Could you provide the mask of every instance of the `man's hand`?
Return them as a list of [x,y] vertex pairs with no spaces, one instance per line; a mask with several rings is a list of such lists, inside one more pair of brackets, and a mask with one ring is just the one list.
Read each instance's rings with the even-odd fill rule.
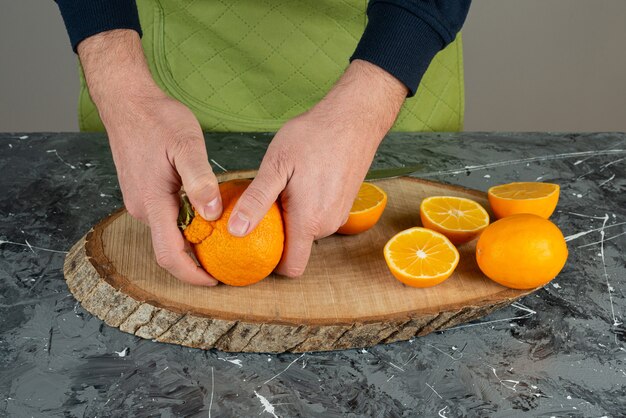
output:
[[253,230],[280,194],[286,230],[286,247],[277,272],[290,277],[299,276],[304,272],[314,240],[333,234],[346,221],[356,195],[382,139],[393,124],[407,93],[407,89],[402,83],[380,68],[365,61],[355,60],[325,98],[309,111],[287,122],[274,137],[265,155],[257,176],[239,200],[229,220],[229,229],[232,235],[244,236]]
[[195,208],[208,220],[216,219],[221,215],[222,207],[217,181],[209,164],[202,131],[196,118],[184,105],[168,97],[156,86],[149,72],[137,33],[130,30],[114,30],[90,37],[79,44],[78,51],[90,92],[106,128],[126,208],[132,216],[150,225],[154,249],[157,262],[180,280],[197,285],[214,285],[218,283],[196,264],[187,252],[186,243],[176,224],[179,210],[179,193],[182,184]]

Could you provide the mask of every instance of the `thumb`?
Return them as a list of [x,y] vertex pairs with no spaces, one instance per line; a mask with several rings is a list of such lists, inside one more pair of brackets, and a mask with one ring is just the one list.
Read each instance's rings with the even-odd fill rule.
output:
[[229,218],[228,229],[231,235],[242,237],[250,233],[260,222],[286,186],[287,182],[287,177],[283,175],[276,170],[268,166],[271,164],[264,161],[261,166],[257,175],[238,200]]
[[174,165],[180,176],[186,193],[189,198],[191,203],[204,219],[209,220],[216,220],[221,216],[222,210],[222,203],[217,180],[208,161],[208,157],[205,149],[203,145],[201,150],[189,149],[185,152],[179,153],[174,159]]

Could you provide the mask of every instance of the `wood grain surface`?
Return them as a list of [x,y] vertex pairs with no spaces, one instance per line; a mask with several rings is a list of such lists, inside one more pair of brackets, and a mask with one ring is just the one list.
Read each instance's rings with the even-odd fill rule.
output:
[[[459,246],[461,260],[453,276],[438,286],[421,289],[408,287],[395,279],[388,270],[383,257],[383,245],[397,232],[420,224],[419,205],[424,196],[448,195],[472,198],[488,208],[486,195],[482,192],[406,177],[377,181],[389,195],[387,207],[378,224],[369,231],[353,236],[331,236],[315,242],[309,264],[304,275],[295,279],[272,275],[258,283],[247,287],[232,287],[221,284],[210,288],[192,286],[179,281],[157,265],[153,254],[149,229],[121,209],[99,223],[69,251],[65,264],[65,276],[70,290],[86,309],[112,326],[144,338],[206,349],[214,348],[234,352],[298,352],[346,349],[405,340],[476,319],[531,292],[508,289],[489,280],[479,270],[474,258],[475,241]],[[250,177],[254,172],[239,172],[221,178]]]

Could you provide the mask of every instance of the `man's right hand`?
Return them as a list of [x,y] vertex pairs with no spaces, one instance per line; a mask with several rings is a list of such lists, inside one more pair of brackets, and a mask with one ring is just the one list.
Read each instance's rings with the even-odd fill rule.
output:
[[150,225],[155,256],[158,264],[179,279],[192,284],[211,286],[218,282],[195,263],[188,253],[185,241],[177,226],[179,207],[179,192],[182,184],[192,204],[206,220],[215,220],[221,215],[222,207],[217,180],[209,164],[202,131],[196,118],[187,107],[163,93],[154,82],[150,74],[137,32],[130,30],[113,30],[89,37],[78,45],[78,52],[92,99],[96,105],[107,132],[125,205],[130,215]]

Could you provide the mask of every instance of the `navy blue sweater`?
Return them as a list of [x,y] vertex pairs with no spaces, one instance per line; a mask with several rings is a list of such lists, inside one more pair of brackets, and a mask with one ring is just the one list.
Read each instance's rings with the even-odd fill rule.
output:
[[[406,85],[409,90],[409,96],[413,96],[423,75],[435,54],[453,41],[465,21],[471,0],[370,0],[367,9],[368,22],[362,37],[349,61],[360,59],[368,61],[386,70]],[[62,14],[74,52],[83,39],[101,32],[114,29],[134,29],[142,36],[135,0],[56,0]]]

